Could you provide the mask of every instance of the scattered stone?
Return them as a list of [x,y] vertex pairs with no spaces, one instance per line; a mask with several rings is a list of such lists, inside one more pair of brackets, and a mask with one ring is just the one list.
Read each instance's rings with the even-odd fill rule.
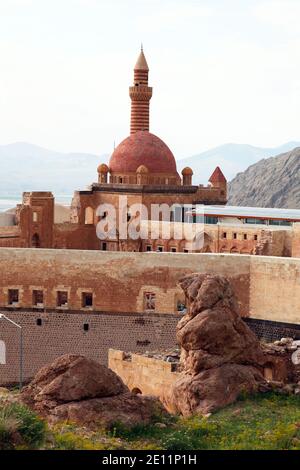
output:
[[157,422],[156,424],[155,422],[155,427],[162,429],[166,428],[168,426],[164,423]]
[[280,342],[282,345],[286,345],[293,342],[293,338],[281,338]]
[[287,347],[287,350],[293,352],[291,351],[295,351],[299,348],[297,347],[299,346],[295,345],[291,344],[293,345]]
[[299,365],[300,363],[300,349],[298,349],[294,352],[293,353],[291,357],[292,363],[295,365]]
[[287,384],[283,386],[282,390],[288,394],[290,394],[294,393],[294,385],[292,384]]

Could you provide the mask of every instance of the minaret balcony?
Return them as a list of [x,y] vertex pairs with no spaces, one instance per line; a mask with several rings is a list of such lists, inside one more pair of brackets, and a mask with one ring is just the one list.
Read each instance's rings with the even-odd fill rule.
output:
[[138,86],[133,86],[129,87],[129,95],[131,99],[136,100],[147,100],[151,99],[152,95],[152,87],[150,87],[143,85],[136,85]]

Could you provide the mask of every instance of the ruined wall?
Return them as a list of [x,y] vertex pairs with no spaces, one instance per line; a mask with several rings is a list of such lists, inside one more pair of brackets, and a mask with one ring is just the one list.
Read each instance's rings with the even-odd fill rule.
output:
[[173,383],[178,377],[176,370],[175,364],[161,360],[147,357],[142,355],[132,354],[129,358],[124,352],[119,350],[109,349],[108,354],[108,366],[121,377],[121,378],[131,391],[136,391],[137,389],[143,394],[163,397]]

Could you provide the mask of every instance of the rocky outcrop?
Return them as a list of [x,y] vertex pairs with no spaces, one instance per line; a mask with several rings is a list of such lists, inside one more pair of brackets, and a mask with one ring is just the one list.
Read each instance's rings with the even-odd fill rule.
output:
[[268,207],[289,208],[296,209],[300,208],[300,194],[299,187],[300,165],[300,148],[298,147],[292,151],[273,157],[261,160],[248,168],[246,171],[240,173],[229,183],[229,199],[228,203],[231,205],[261,207]]
[[285,358],[275,357],[266,353],[256,336],[239,316],[236,303],[230,283],[225,277],[216,275],[192,274],[183,278],[180,283],[188,301],[189,307],[188,312],[179,322],[177,328],[177,339],[182,348],[181,359],[183,371],[164,400],[167,407],[170,411],[188,415],[194,413],[200,413],[205,414],[233,402],[243,392],[254,392],[260,390],[267,390],[269,385],[264,376],[264,367],[267,363],[270,368],[277,361],[282,366],[281,373],[282,377],[286,376]]
[[150,397],[143,397],[132,394],[118,376],[105,366],[82,356],[67,354],[56,359],[53,363],[42,368],[37,374],[31,383],[22,391],[21,400],[47,419],[51,423],[62,421],[70,421],[92,428],[100,425],[108,427],[117,421],[129,426],[141,423],[147,423],[158,410],[163,411],[157,399]]

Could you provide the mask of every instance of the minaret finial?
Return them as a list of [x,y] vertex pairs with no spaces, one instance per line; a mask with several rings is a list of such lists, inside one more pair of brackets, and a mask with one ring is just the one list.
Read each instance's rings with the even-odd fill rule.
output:
[[141,41],[141,52],[143,52],[143,43]]

